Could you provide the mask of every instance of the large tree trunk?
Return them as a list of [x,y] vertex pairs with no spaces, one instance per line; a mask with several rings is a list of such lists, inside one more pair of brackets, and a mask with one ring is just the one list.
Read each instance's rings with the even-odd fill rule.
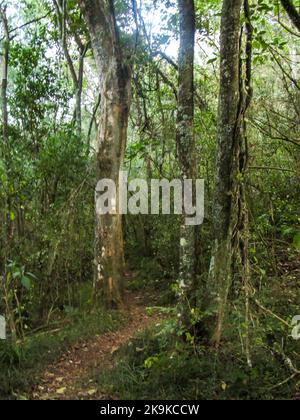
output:
[[[195,9],[194,0],[178,0],[180,23],[180,44],[178,70],[179,74],[178,104],[177,123],[177,145],[181,170],[182,179],[196,179],[195,150],[194,121],[194,55],[195,33]],[[191,299],[193,291],[195,272],[195,226],[189,226],[185,225],[185,221],[186,215],[184,214],[181,227],[180,256],[179,289],[181,322],[186,328],[190,327],[191,307],[192,304]]]
[[[127,131],[131,97],[131,72],[123,57],[118,34],[114,12],[113,1],[95,0],[79,0],[80,6],[87,23],[91,37],[92,45],[100,81],[101,105],[101,117],[97,143],[97,174],[98,180],[106,178],[114,181],[118,191],[119,181],[119,172],[122,167],[127,137]],[[124,262],[122,221],[122,215],[114,215],[96,216],[96,253],[95,262],[96,266],[95,285],[96,296],[102,295],[106,304],[113,307],[118,306],[122,303]]]
[[239,160],[240,127],[241,123],[239,114],[240,104],[240,36],[241,23],[240,21],[242,0],[224,0],[222,13],[221,34],[221,68],[218,129],[216,167],[216,179],[213,216],[215,241],[211,265],[208,289],[207,311],[210,315],[208,322],[209,336],[211,343],[218,346],[220,343],[229,290],[232,282],[232,270],[234,233],[238,222],[238,203],[239,199],[238,188]]

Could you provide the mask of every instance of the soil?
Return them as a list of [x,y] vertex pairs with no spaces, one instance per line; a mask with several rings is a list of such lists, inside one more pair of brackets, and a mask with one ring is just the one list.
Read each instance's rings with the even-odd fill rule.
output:
[[114,355],[119,348],[139,332],[144,330],[152,324],[158,321],[158,315],[149,316],[143,301],[143,297],[137,294],[128,293],[126,296],[126,319],[128,319],[127,325],[114,332],[110,332],[100,336],[96,336],[89,340],[78,343],[72,347],[55,363],[47,367],[38,384],[32,392],[31,399],[36,400],[116,400],[116,396],[110,395],[100,390],[91,379],[93,371],[101,371],[101,369],[112,368],[114,363]]

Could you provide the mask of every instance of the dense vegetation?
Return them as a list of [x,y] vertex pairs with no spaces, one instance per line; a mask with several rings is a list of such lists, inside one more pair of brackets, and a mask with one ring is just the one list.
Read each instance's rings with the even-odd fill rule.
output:
[[[195,0],[117,1],[88,0],[8,0],[0,2],[2,82],[1,97],[0,180],[0,313],[7,319],[7,341],[0,341],[0,398],[27,398],[45,365],[53,361],[74,342],[120,327],[124,321],[124,289],[143,295],[149,312],[160,313],[160,322],[132,339],[115,354],[115,368],[91,374],[100,388],[126,399],[298,399],[300,394],[300,349],[292,319],[300,313],[300,208],[300,74],[299,70],[300,4],[298,0]],[[118,179],[119,170],[127,170],[130,179],[205,179],[205,217],[203,225],[185,228],[181,215],[95,215],[95,186],[101,178]]]

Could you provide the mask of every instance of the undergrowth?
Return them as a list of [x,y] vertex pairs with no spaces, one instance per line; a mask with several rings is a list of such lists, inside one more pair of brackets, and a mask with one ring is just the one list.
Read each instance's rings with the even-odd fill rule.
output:
[[97,383],[121,399],[130,400],[261,400],[290,399],[295,397],[300,389],[299,377],[292,380],[281,386],[282,382],[292,375],[281,360],[274,358],[266,347],[257,345],[253,359],[253,369],[248,367],[244,356],[240,350],[240,345],[237,341],[232,345],[226,345],[217,357],[215,352],[199,344],[185,343],[174,334],[174,321],[167,320],[161,325],[146,331],[134,338],[121,349],[116,356],[116,366],[112,369],[97,373],[94,378]]
[[30,394],[30,390],[38,381],[39,376],[47,364],[54,362],[62,354],[73,344],[90,337],[118,329],[123,320],[122,315],[118,312],[107,312],[99,311],[92,314],[76,313],[76,315],[69,316],[69,325],[58,331],[50,332],[45,331],[27,338],[23,341],[16,344],[9,342],[0,341],[0,399],[22,399],[27,398],[26,395]]

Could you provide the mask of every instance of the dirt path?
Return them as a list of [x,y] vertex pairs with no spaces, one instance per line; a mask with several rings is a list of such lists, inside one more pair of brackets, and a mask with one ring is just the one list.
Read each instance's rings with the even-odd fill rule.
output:
[[89,373],[94,369],[100,370],[103,367],[109,367],[113,365],[113,354],[118,350],[121,345],[125,343],[139,331],[143,330],[158,319],[156,316],[151,317],[146,314],[146,307],[144,306],[142,298],[138,295],[128,294],[126,301],[128,304],[128,325],[115,332],[111,332],[101,336],[97,336],[89,340],[73,346],[55,364],[48,366],[37,387],[33,390],[31,398],[35,400],[64,400],[85,399],[94,400],[109,399],[114,400],[113,396],[105,394],[98,389],[89,378]]

